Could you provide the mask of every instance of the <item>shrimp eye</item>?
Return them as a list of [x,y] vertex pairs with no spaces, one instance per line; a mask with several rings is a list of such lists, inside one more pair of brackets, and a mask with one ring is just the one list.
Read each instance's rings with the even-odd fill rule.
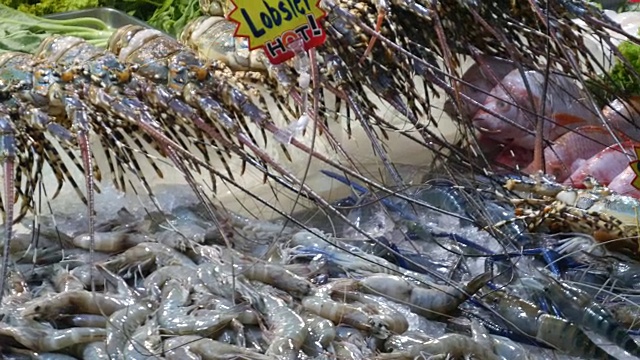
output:
[[498,101],[497,101],[496,105],[499,110],[506,110],[510,108],[510,105],[508,103],[501,100],[500,100]]

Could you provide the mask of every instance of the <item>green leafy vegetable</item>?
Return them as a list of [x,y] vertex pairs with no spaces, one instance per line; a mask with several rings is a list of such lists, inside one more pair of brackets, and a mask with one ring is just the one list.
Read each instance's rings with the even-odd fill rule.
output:
[[79,37],[99,46],[105,47],[109,38],[114,31],[99,19],[91,18],[78,18],[71,20],[55,20],[47,19],[31,15],[15,10],[4,5],[0,4],[0,51],[19,51],[31,53],[36,50],[42,40],[47,37],[53,34],[67,35]]
[[39,16],[45,15],[53,13],[64,12],[84,9],[89,8],[94,8],[100,6],[99,0],[45,0],[37,2],[33,1],[3,0],[0,0],[0,4],[6,5],[10,7],[15,8],[23,12]]
[[146,20],[148,24],[173,36],[178,36],[180,32],[188,22],[197,17],[202,15],[198,0],[165,0],[161,7],[158,8],[150,18]]
[[[31,14],[41,16],[61,12],[65,12],[89,8],[102,7],[108,7],[118,9],[149,23],[149,25],[176,37],[188,22],[202,15],[198,0],[44,0],[40,1],[24,0],[0,0],[0,4]],[[0,19],[5,18],[0,13]]]
[[[609,73],[611,80],[617,88],[621,89],[625,95],[640,95],[640,82],[635,74],[634,74],[628,70],[626,65],[620,61],[618,59],[612,68]],[[628,41],[624,41],[617,48],[624,57],[632,66],[637,74],[640,74],[640,45]]]
[[599,105],[603,106],[618,96],[624,98],[640,95],[640,82],[637,74],[640,74],[640,46],[628,41],[624,41],[617,47],[620,52],[633,69],[633,71],[629,71],[626,64],[619,59],[616,59],[614,64],[607,73],[588,79],[586,82],[587,87],[596,99]]

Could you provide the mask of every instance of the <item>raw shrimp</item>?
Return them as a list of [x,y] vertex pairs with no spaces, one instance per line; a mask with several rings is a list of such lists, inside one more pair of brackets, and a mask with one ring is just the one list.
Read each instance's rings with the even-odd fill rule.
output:
[[2,307],[10,307],[19,306],[24,304],[32,299],[32,295],[30,291],[29,286],[27,282],[20,272],[14,271],[16,270],[12,270],[7,272],[6,289],[7,293],[8,291],[8,296],[4,297],[1,303]]
[[308,355],[312,357],[318,357],[328,348],[333,341],[336,335],[335,324],[329,320],[311,313],[303,314],[303,317],[306,323],[307,335],[302,350]]
[[610,355],[600,348],[590,340],[582,330],[574,324],[566,320],[546,314],[539,316],[539,328],[536,338],[540,341],[548,344],[562,351],[571,356],[579,356],[585,358],[608,360],[616,360],[616,357]]
[[199,310],[198,317],[190,313],[191,307],[186,307],[188,302],[190,289],[176,280],[169,280],[164,286],[162,290],[162,298],[160,308],[158,314],[158,322],[164,332],[176,335],[180,335],[201,334],[205,336],[211,335],[227,326],[230,322],[240,314],[244,307],[242,306],[226,311]]
[[404,352],[408,351],[410,347],[421,344],[432,339],[427,337],[424,333],[417,331],[408,331],[401,335],[393,335],[389,337],[386,341],[384,346],[385,352]]
[[21,315],[26,318],[32,318],[42,320],[51,320],[61,315],[76,314],[92,314],[110,316],[115,312],[133,304],[115,296],[101,293],[93,293],[89,291],[81,290],[77,290],[58,294],[44,298],[38,298],[28,303],[24,310],[22,310]]
[[[85,265],[90,263],[91,256],[91,252],[85,249],[75,248],[70,249],[64,249],[64,258],[60,261],[58,265],[72,269]],[[105,261],[112,256],[109,254],[98,252],[94,252],[93,257],[94,261],[99,262]]]
[[105,344],[102,340],[97,342],[93,342],[86,344],[82,354],[84,359],[103,360],[111,360],[109,354],[107,353]]
[[107,261],[103,265],[108,269],[116,273],[120,273],[124,271],[130,272],[134,269],[151,267],[154,263],[158,267],[170,265],[178,265],[196,268],[196,264],[185,255],[174,249],[163,244],[147,242],[143,242],[133,247],[128,249],[123,253]]
[[[194,288],[194,294],[192,295],[193,305],[199,308],[199,310],[194,310],[193,315],[197,314],[200,309],[209,310],[214,310],[231,311],[235,306],[233,302],[229,299],[223,298],[218,295],[214,295],[203,289],[199,289],[196,285]],[[260,316],[255,309],[247,308],[237,315],[236,320],[245,325],[258,325],[260,322]]]
[[357,329],[353,327],[346,325],[341,324],[336,327],[336,336],[335,340],[353,345],[357,348],[359,354],[363,354],[367,356],[373,356],[373,352],[368,348],[367,340],[365,338],[365,334]]
[[636,304],[623,302],[625,303],[617,303],[607,306],[607,308],[621,325],[627,329],[636,330],[640,330],[640,306]]
[[144,287],[147,291],[148,295],[159,298],[162,286],[169,280],[174,279],[183,281],[194,286],[198,284],[200,281],[197,276],[197,273],[195,269],[188,266],[175,265],[171,266],[165,266],[157,269],[145,278],[144,283]]
[[485,360],[502,360],[498,356],[494,354],[491,348],[479,343],[470,337],[458,334],[447,334],[438,338],[409,347],[409,350],[405,352],[396,352],[389,354],[381,354],[376,359],[403,359],[412,360],[418,358],[424,358],[426,354],[437,355],[437,357],[428,357],[431,359],[440,358],[445,359],[450,357],[455,358],[467,358],[472,357]]
[[107,281],[103,273],[98,270],[96,266],[90,264],[80,265],[81,266],[76,267],[70,272],[72,276],[81,281],[86,289],[90,289],[94,288],[98,289],[102,288]]
[[340,268],[345,272],[360,275],[383,274],[390,274],[394,275],[399,274],[426,282],[432,282],[436,280],[426,274],[419,273],[405,269],[383,258],[366,253],[357,248],[351,247],[348,252],[333,246],[329,246],[324,249],[300,247],[293,251],[295,257],[299,256],[312,257],[320,255],[325,256],[329,263]]
[[619,346],[626,351],[635,356],[640,356],[640,347],[635,342],[627,333],[625,329],[616,322],[614,316],[602,306],[597,303],[584,291],[553,279],[545,279],[543,280],[528,278],[522,283],[537,290],[543,291],[545,296],[549,298],[558,308],[567,319],[600,335]]
[[[127,341],[124,348],[123,358],[127,360],[156,360],[165,359],[158,354],[162,354],[162,338],[161,338],[158,325],[155,321],[151,320],[144,325],[133,331],[129,340],[123,339]],[[113,356],[111,352],[108,353]]]
[[395,309],[372,296],[356,292],[343,292],[339,290],[339,283],[335,287],[336,291],[334,291],[335,296],[348,301],[361,303],[369,306],[376,313],[376,317],[394,334],[401,334],[408,330],[409,326],[406,317]]
[[248,348],[252,349],[261,353],[264,353],[269,346],[267,336],[263,329],[257,326],[246,326],[245,329],[245,341]]
[[84,283],[72,274],[66,269],[59,266],[55,266],[54,269],[54,275],[52,280],[55,287],[57,291],[61,293],[70,291],[85,290]]
[[487,283],[491,276],[491,273],[484,273],[471,280],[464,288],[460,289],[453,286],[446,286],[434,284],[429,284],[430,288],[421,287],[401,277],[390,275],[375,275],[367,277],[359,281],[359,285],[363,290],[372,294],[379,295],[391,300],[407,305],[412,311],[429,319],[435,319],[454,310],[470,296],[474,294]]
[[142,302],[121,309],[113,313],[110,317],[106,327],[107,334],[106,341],[106,348],[111,357],[115,360],[125,359],[124,354],[124,348],[129,338],[134,331],[143,324],[146,319],[151,313],[155,311],[153,301],[140,301]]
[[61,316],[53,322],[57,328],[82,327],[105,327],[109,318],[101,315],[89,314],[79,314],[77,315]]
[[388,327],[377,314],[373,314],[366,311],[361,307],[352,304],[348,304],[332,300],[328,297],[311,296],[302,299],[302,305],[304,309],[317,315],[323,317],[332,321],[336,324],[346,324],[352,326],[357,329],[367,331],[382,338],[387,338],[390,334]]
[[73,242],[74,245],[80,248],[89,249],[93,246],[93,250],[103,252],[110,253],[123,251],[135,245],[136,245],[135,239],[139,242],[145,241],[144,237],[139,237],[131,236],[132,229],[109,232],[93,232],[93,239],[89,234],[85,234],[74,237]]
[[531,359],[526,350],[519,344],[505,337],[499,336],[494,336],[490,335],[486,328],[476,320],[471,320],[471,325],[472,337],[475,341],[492,349],[494,353],[502,358],[502,360],[531,360]]
[[306,295],[311,291],[312,285],[309,281],[287,270],[280,265],[267,263],[259,261],[241,266],[240,273],[250,280],[256,280],[268,284],[285,291],[297,297],[302,297]]
[[41,327],[27,326],[20,326],[12,327],[0,322],[0,336],[5,336],[11,338],[25,347],[32,350],[45,352],[52,351],[56,351],[73,345],[103,340],[106,336],[106,330],[102,328],[74,328],[59,330],[49,329]]
[[63,354],[50,352],[51,353],[43,352],[38,352],[27,350],[14,348],[7,351],[7,352],[11,352],[11,356],[3,353],[3,360],[21,360],[25,359],[44,360],[77,360],[77,358],[72,356]]
[[210,339],[191,335],[193,336],[181,336],[168,339],[164,341],[164,351],[167,360],[190,360],[194,359],[209,360],[226,360],[236,358],[240,358],[250,360],[280,360],[281,358],[274,356],[261,354],[250,350],[233,345],[227,344]]
[[532,337],[541,342],[554,347],[558,350],[572,356],[612,360],[615,359],[600,348],[576,325],[566,320],[544,313],[535,305],[527,301],[501,291],[494,291],[485,297],[498,314],[506,320],[514,329]]
[[132,303],[135,303],[141,296],[138,291],[130,287],[126,281],[121,277],[113,273],[105,268],[101,265],[96,265],[97,270],[103,275],[106,281],[105,284],[105,292],[115,293],[117,295],[121,298],[127,300]]
[[196,271],[199,279],[211,294],[218,295],[228,299],[246,299],[253,303],[255,300],[255,293],[251,287],[247,285],[244,277],[239,277],[235,278],[231,275],[236,271],[229,266],[221,265],[215,265],[211,263],[206,263],[199,266]]
[[345,360],[364,360],[370,358],[370,357],[364,355],[359,348],[355,345],[346,341],[335,341],[333,344],[336,359]]
[[265,354],[273,356],[283,360],[289,359],[293,360],[297,359],[301,348],[305,341],[307,334],[305,321],[281,299],[275,296],[269,288],[265,286],[262,291],[267,293],[262,296],[263,305],[265,307],[260,310],[266,318],[267,322],[271,328],[272,334],[271,342]]

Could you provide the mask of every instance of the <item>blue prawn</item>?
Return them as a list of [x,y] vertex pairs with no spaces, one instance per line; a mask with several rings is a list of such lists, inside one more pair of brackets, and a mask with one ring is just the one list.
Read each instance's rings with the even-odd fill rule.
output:
[[522,283],[531,288],[542,292],[560,311],[567,319],[578,325],[589,329],[611,341],[626,351],[635,356],[640,356],[640,348],[621,325],[619,325],[614,316],[605,308],[597,303],[584,291],[554,279],[548,278],[543,279],[525,278]]

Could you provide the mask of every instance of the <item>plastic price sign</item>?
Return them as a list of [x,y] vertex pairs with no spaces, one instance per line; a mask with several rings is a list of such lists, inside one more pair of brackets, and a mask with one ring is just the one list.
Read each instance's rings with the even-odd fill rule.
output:
[[319,7],[320,0],[230,0],[235,7],[228,15],[229,20],[237,23],[236,31],[234,36],[248,38],[250,50],[262,48],[272,64],[279,64],[294,57],[295,53],[287,45],[296,39],[302,38],[305,51],[323,44],[326,39],[326,34],[320,22],[327,14]]

